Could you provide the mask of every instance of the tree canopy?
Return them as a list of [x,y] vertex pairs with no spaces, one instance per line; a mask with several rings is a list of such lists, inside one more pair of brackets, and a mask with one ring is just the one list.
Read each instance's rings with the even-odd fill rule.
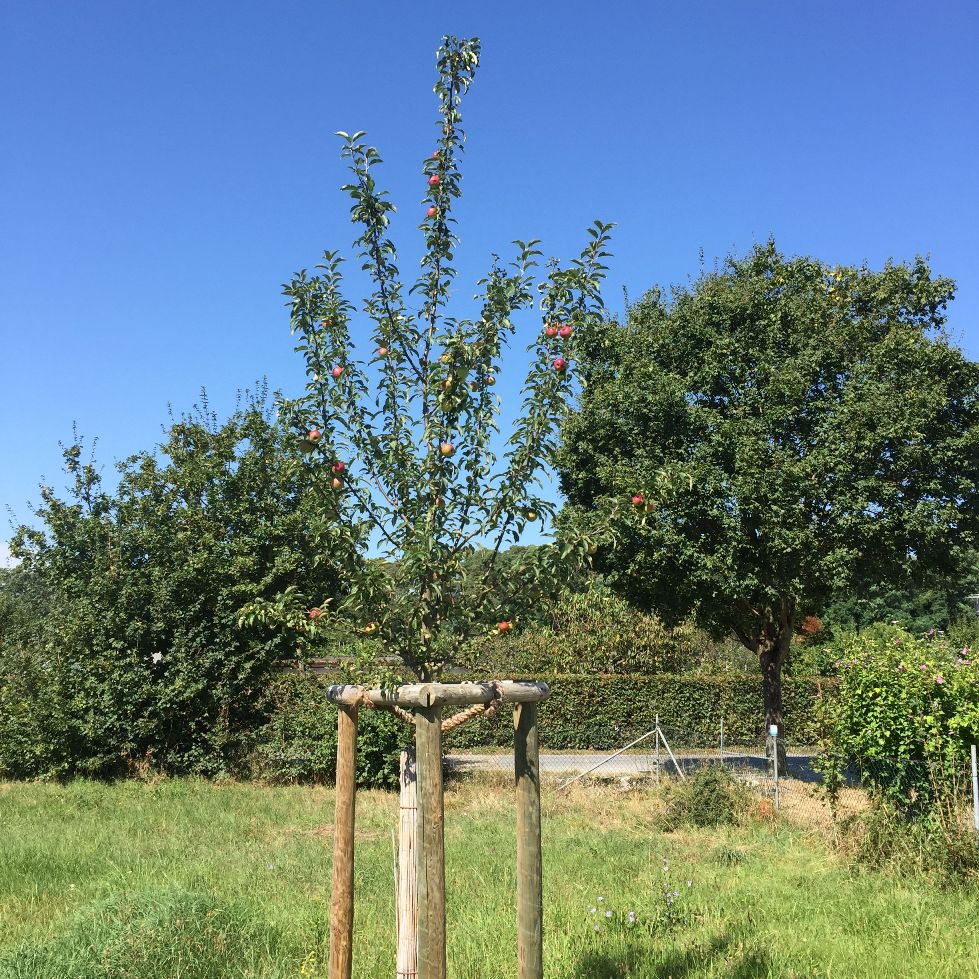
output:
[[[360,233],[353,244],[374,288],[359,309],[345,297],[340,254],[328,250],[313,275],[301,269],[285,287],[298,349],[306,361],[307,390],[283,406],[312,468],[327,475],[322,510],[335,529],[325,557],[342,581],[343,596],[336,605],[305,609],[313,633],[323,625],[349,625],[371,634],[416,676],[433,677],[475,635],[515,628],[543,591],[553,587],[563,560],[573,553],[584,559],[586,546],[547,546],[514,553],[504,567],[498,556],[519,538],[527,525],[551,516],[555,505],[540,492],[540,476],[552,461],[573,381],[569,351],[574,335],[602,320],[600,291],[611,226],[595,222],[578,257],[563,265],[552,259],[540,275],[538,241],[514,241],[513,259],[507,266],[494,257],[467,317],[454,314],[450,302],[458,235],[454,209],[461,192],[464,139],[460,108],[479,64],[479,40],[445,37],[437,55],[438,134],[420,169],[426,188],[419,227],[424,243],[421,273],[413,286],[403,283],[390,230],[394,206],[376,182],[381,156],[362,133],[338,133],[353,179],[344,189],[351,199],[351,218]],[[510,437],[501,446],[498,437],[501,401],[493,389],[520,316],[538,319],[537,337],[530,348],[522,400]],[[299,609],[295,602],[254,602],[245,621],[294,621]],[[468,560],[480,548],[486,560]]]
[[612,583],[637,603],[673,621],[691,613],[706,627],[735,635],[761,659],[767,722],[781,725],[780,676],[787,649],[803,618],[823,610],[835,597],[872,584],[901,583],[953,573],[964,549],[974,543],[979,515],[979,368],[951,344],[942,329],[955,284],[934,274],[923,259],[882,268],[830,266],[812,258],[785,258],[770,241],[666,296],[655,288],[629,309],[626,324],[608,322],[579,339],[580,372],[585,384],[579,409],[564,428],[560,464],[561,484],[569,502],[568,516],[613,525],[617,542],[600,550],[597,562]]

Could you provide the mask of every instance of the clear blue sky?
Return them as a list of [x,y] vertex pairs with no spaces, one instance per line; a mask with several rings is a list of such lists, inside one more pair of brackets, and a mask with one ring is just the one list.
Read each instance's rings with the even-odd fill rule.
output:
[[[790,3],[758,0],[640,2],[301,3],[8,0],[0,14],[0,384],[0,501],[23,520],[42,476],[60,486],[58,439],[70,439],[73,422],[98,444],[105,464],[157,442],[168,404],[189,409],[203,385],[222,414],[232,407],[235,390],[266,374],[272,385],[296,392],[302,367],[292,348],[279,287],[297,267],[314,264],[324,247],[348,248],[352,236],[334,130],[366,129],[386,160],[383,176],[401,210],[394,230],[404,247],[402,267],[414,279],[423,181],[418,170],[435,137],[434,52],[442,33],[481,36],[484,60],[466,107],[467,151],[457,294],[468,298],[491,253],[515,238],[541,237],[548,253],[567,256],[579,248],[583,228],[596,217],[617,222],[608,303],[618,310],[624,285],[631,295],[696,274],[702,248],[708,261],[773,234],[783,250],[845,263],[931,255],[935,269],[959,281],[951,329],[970,357],[979,357],[979,11],[973,0]],[[523,373],[516,369],[499,388],[506,394]]]

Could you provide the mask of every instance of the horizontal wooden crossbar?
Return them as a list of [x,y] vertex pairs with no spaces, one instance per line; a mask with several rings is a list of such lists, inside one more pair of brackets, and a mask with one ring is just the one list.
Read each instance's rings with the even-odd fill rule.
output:
[[499,696],[503,703],[534,703],[546,699],[550,692],[547,684],[540,681],[502,681],[476,683],[472,682],[451,684],[433,683],[406,684],[395,688],[380,688],[368,689],[355,685],[332,685],[328,691],[328,699],[337,706],[352,706],[366,702],[373,706],[381,707],[426,708],[445,705],[462,705],[488,704]]

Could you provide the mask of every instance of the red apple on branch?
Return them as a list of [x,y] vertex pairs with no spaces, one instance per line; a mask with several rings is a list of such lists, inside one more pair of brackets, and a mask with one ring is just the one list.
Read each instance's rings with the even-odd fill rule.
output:
[[317,608],[312,608],[308,610],[307,615],[310,620],[315,620],[320,618],[322,614],[321,609]]
[[308,431],[307,439],[311,442],[317,442],[321,437],[321,432],[317,428],[313,428]]
[[444,442],[440,444],[439,450],[443,457],[448,457],[454,454],[455,448],[453,444],[449,442]]
[[428,183],[430,187],[437,187],[440,183],[440,178],[438,174],[434,174],[429,177]]
[[637,507],[642,506],[644,501],[644,497],[640,494],[636,494],[631,497],[631,501],[633,505]]
[[568,325],[564,325],[558,332],[561,339],[568,339],[572,334],[572,327]]
[[331,373],[334,380],[339,380],[343,373],[343,367],[339,365],[333,367]]
[[566,360],[562,357],[559,357],[554,360],[553,364],[553,368],[556,372],[561,373],[566,370],[568,365]]
[[545,330],[545,334],[549,337],[552,338],[558,334],[558,326],[552,323],[547,326]]
[[504,633],[508,631],[512,628],[512,624],[509,620],[506,620],[499,622],[498,627],[499,632]]

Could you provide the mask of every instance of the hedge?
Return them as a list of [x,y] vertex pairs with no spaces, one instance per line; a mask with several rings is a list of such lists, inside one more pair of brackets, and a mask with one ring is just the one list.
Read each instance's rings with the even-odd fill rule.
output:
[[[267,723],[252,732],[248,739],[248,749],[240,767],[240,775],[278,784],[299,783],[331,783],[335,780],[337,731],[336,709],[327,699],[327,687],[332,682],[312,673],[278,674],[269,684],[261,705],[268,715]],[[401,750],[413,741],[413,731],[387,711],[362,710],[358,727],[357,784],[367,788],[395,788],[398,784],[398,764]]]
[[[723,716],[726,744],[754,745],[762,741],[765,732],[761,677],[743,674],[715,675],[561,675],[546,678],[552,694],[540,707],[540,737],[542,747],[553,750],[606,750],[622,747],[629,739],[653,728],[657,714],[666,735],[686,747],[718,746],[720,720]],[[812,744],[819,740],[816,703],[837,685],[832,677],[784,677],[783,696],[787,737],[792,744]],[[467,724],[446,735],[446,748],[469,748],[512,745],[512,722],[506,710],[491,718]]]
[[[666,734],[677,747],[717,747],[720,719],[724,719],[726,745],[756,745],[764,738],[761,679],[752,675],[734,673],[710,675],[559,675],[546,678],[552,694],[540,707],[541,743],[545,750],[615,750],[654,726],[657,713]],[[290,674],[274,679],[265,703],[271,714],[269,722],[254,733],[248,774],[276,781],[332,781],[336,732],[335,710],[326,699],[326,688],[333,680],[311,674]],[[397,751],[411,739],[410,729],[386,711],[362,710],[358,777],[362,784],[380,787],[395,784]],[[819,740],[816,703],[837,685],[835,680],[823,677],[785,677],[783,687],[787,735],[792,744],[811,744]],[[512,747],[512,712],[504,708],[488,718],[476,719],[446,734],[445,750]]]

